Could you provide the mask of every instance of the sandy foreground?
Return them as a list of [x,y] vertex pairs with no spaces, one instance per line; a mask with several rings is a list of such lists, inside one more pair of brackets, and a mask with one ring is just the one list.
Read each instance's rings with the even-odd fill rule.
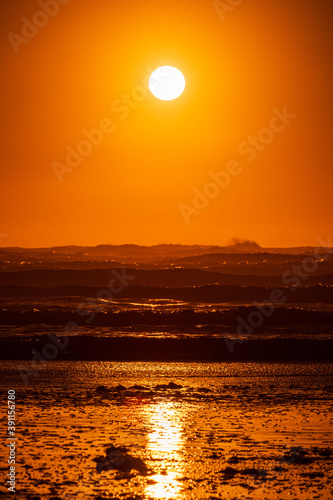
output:
[[[13,499],[69,499],[73,498],[170,499],[222,498],[227,499],[332,499],[333,455],[332,414],[333,364],[320,363],[140,363],[55,361],[49,363],[25,384],[17,370],[29,367],[29,363],[22,361],[2,361],[0,371],[3,401],[9,388],[16,391],[16,494],[10,494]],[[5,463],[1,469],[2,475],[1,492],[6,493],[5,478],[9,466]],[[6,428],[6,417],[2,412],[2,424]]]

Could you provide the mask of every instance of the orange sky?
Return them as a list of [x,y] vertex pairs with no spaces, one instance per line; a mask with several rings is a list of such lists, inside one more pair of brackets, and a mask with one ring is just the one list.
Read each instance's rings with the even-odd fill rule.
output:
[[[61,0],[62,5],[54,6],[55,0],[48,0],[54,16],[40,15],[42,1],[15,0],[1,3],[2,122],[1,129],[1,214],[0,246],[45,246],[69,244],[130,243],[146,244],[169,243],[225,244],[233,237],[255,240],[264,246],[316,245],[316,239],[331,234],[332,197],[331,136],[331,95],[332,83],[331,61],[333,5],[331,1],[309,2],[302,0],[245,0],[220,16],[210,0],[172,0],[155,2],[142,0]],[[176,66],[186,77],[186,88],[181,97],[173,101],[159,101],[143,88],[151,70],[164,65]],[[210,173],[224,170],[230,161],[237,162],[237,174],[198,210],[193,204],[194,190],[203,191],[212,180]],[[91,151],[73,168],[66,163],[67,146],[76,150],[85,133],[97,128],[102,123],[105,127],[100,145],[87,146]],[[274,109],[282,112],[285,107],[294,117],[289,124],[274,120]],[[251,136],[256,138],[259,134],[267,143],[257,142],[258,151],[245,154]],[[22,17],[44,26],[25,28],[28,38],[20,38],[25,22]],[[65,165],[66,171],[59,175],[59,164]],[[53,167],[58,161],[58,177]],[[273,125],[274,131],[261,131]]]

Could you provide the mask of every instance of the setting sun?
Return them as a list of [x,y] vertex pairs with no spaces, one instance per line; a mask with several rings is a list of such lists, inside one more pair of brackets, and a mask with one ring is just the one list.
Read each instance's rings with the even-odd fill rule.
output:
[[152,94],[156,97],[161,100],[173,100],[179,97],[183,93],[185,86],[185,79],[182,73],[176,68],[169,66],[164,66],[155,70],[151,75],[149,81],[149,88]]

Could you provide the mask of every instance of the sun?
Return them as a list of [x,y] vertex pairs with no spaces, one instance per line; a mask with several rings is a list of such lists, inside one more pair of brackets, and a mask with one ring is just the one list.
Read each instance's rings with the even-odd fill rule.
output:
[[185,79],[181,71],[174,67],[170,66],[164,66],[156,69],[151,75],[149,79],[149,88],[152,94],[157,98],[161,100],[169,101],[178,98],[183,92],[185,88]]

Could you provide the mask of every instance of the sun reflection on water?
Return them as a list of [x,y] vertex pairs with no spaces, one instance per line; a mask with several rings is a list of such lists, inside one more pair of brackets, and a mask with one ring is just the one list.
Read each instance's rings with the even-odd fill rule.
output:
[[169,401],[152,405],[147,410],[148,423],[151,429],[147,437],[147,451],[151,458],[154,468],[160,467],[159,472],[149,478],[156,483],[146,485],[145,492],[150,498],[163,499],[180,498],[182,484],[179,480],[183,473],[184,463],[182,453],[184,447],[183,426],[185,419],[184,409],[179,405]]

